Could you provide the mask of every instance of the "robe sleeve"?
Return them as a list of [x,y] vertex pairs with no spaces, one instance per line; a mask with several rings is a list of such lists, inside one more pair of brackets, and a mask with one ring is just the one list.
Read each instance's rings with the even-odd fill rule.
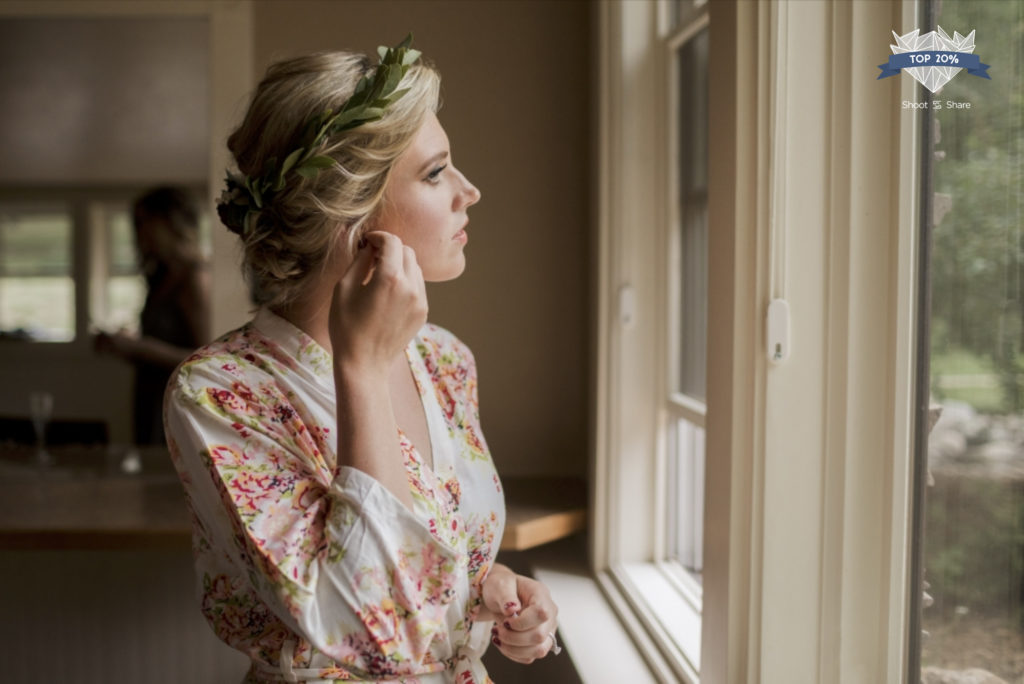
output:
[[457,582],[465,581],[466,564],[456,538],[437,533],[454,523],[431,520],[428,527],[372,476],[351,467],[340,467],[331,482],[326,482],[316,443],[287,397],[264,386],[242,385],[236,377],[213,379],[179,372],[167,392],[165,416],[171,449],[197,523],[211,542],[225,552],[267,606],[292,630],[341,665],[355,678],[375,679],[420,671],[433,639],[448,639],[445,616]]

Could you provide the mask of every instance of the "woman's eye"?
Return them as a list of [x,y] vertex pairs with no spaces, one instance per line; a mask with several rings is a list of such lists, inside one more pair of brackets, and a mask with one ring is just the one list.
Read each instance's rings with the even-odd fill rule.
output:
[[444,169],[447,168],[447,164],[438,167],[430,172],[427,177],[427,181],[431,183],[439,183],[439,176]]

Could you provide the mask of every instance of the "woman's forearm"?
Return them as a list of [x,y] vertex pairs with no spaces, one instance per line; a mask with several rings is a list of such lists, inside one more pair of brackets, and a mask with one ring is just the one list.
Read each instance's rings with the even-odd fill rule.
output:
[[193,349],[179,347],[159,339],[148,336],[143,336],[135,341],[131,354],[132,359],[166,367],[172,369],[176,367],[193,353]]
[[361,371],[339,365],[334,368],[337,397],[337,465],[356,468],[377,480],[411,510],[413,503],[390,398],[389,388],[386,377],[376,377]]

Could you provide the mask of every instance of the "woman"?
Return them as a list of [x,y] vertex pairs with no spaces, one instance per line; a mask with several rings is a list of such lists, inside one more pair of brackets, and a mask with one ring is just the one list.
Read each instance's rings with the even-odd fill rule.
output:
[[198,213],[194,203],[185,190],[170,186],[151,189],[134,201],[133,220],[139,264],[147,286],[147,295],[140,317],[139,336],[122,331],[98,334],[93,342],[97,351],[116,355],[135,365],[133,396],[133,439],[139,445],[165,444],[162,406],[164,390],[174,369],[198,347],[208,341],[208,278],[199,245]]
[[252,322],[195,354],[182,365],[168,387],[165,410],[170,447],[194,516],[194,546],[206,617],[221,638],[253,659],[247,682],[336,680],[489,683],[480,659],[489,638],[507,657],[525,664],[555,648],[556,609],[543,585],[494,562],[504,523],[503,493],[480,429],[475,366],[471,352],[449,332],[426,323],[425,282],[456,278],[464,269],[466,211],[481,195],[452,164],[446,134],[437,119],[439,76],[409,48],[409,38],[393,50],[382,49],[378,67],[362,56],[337,51],[274,64],[257,89],[244,121],[227,141],[241,173],[231,176],[218,213],[244,242],[246,272],[262,306]]

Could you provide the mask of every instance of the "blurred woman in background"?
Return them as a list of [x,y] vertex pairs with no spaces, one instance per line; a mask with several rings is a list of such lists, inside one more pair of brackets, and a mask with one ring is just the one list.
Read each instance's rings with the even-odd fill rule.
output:
[[164,389],[174,369],[198,347],[209,340],[209,279],[199,245],[198,212],[195,204],[187,192],[177,187],[158,187],[147,192],[136,200],[133,207],[133,220],[139,264],[147,286],[147,295],[140,316],[139,335],[134,335],[124,331],[98,334],[94,342],[98,351],[115,355],[135,365],[133,393],[133,441],[139,445],[164,445],[162,412]]

